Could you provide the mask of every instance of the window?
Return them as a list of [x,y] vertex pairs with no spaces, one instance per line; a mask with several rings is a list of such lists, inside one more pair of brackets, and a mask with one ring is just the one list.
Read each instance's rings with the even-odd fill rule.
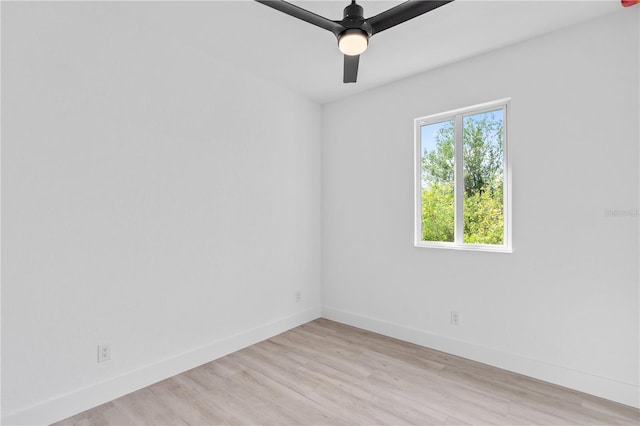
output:
[[434,247],[473,250],[511,252],[510,181],[507,129],[509,98],[480,105],[416,119],[415,124],[415,173],[416,177],[415,214],[415,247]]

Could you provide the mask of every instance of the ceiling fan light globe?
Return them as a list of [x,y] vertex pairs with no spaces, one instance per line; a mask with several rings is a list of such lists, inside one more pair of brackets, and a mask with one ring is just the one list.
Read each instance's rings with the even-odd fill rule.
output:
[[340,35],[338,41],[339,49],[343,54],[351,56],[359,55],[367,49],[368,45],[368,36],[364,31],[357,29],[349,29]]

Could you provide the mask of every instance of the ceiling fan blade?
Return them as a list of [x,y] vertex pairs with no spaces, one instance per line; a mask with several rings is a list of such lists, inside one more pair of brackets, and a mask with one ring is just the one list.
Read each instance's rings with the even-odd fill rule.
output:
[[346,29],[343,25],[318,15],[314,13],[282,0],[255,0],[258,2],[284,13],[332,32],[337,36]]
[[370,18],[365,21],[372,26],[372,35],[380,32],[430,11],[449,3],[454,0],[429,1],[425,0],[409,0]]
[[359,55],[353,55],[355,56],[348,55],[344,55],[344,66],[343,83],[355,83],[357,79],[358,70],[359,62]]

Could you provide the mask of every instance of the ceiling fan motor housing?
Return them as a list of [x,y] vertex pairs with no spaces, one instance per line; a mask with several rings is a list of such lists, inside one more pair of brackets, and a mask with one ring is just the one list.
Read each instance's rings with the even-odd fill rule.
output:
[[359,29],[365,33],[366,33],[368,39],[372,34],[372,27],[365,21],[363,7],[359,5],[353,0],[352,3],[345,7],[343,14],[343,20],[339,22],[348,30],[351,29]]
[[372,33],[370,25],[366,23],[363,13],[363,8],[353,0],[344,10],[343,20],[339,23],[346,29],[337,35],[338,45],[341,51],[347,55],[356,55],[362,53],[367,47],[369,38]]
[[363,18],[363,10],[362,6],[359,5],[354,2],[353,2],[346,7],[345,7],[344,11],[344,15],[343,15],[345,19],[353,17],[358,18]]

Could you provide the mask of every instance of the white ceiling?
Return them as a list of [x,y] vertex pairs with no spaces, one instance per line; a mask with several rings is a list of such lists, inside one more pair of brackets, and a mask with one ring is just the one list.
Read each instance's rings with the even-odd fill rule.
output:
[[[376,35],[370,41],[369,49],[361,56],[358,83],[342,84],[342,57],[333,34],[253,1],[230,1],[160,2],[121,3],[122,12],[133,16],[142,24],[154,27],[169,36],[321,103],[329,102],[418,73],[616,11],[621,9],[620,0],[588,1],[505,1],[459,0]],[[299,1],[293,3],[333,20],[342,19],[342,10],[349,0]],[[372,16],[402,2],[361,0],[366,16]]]

